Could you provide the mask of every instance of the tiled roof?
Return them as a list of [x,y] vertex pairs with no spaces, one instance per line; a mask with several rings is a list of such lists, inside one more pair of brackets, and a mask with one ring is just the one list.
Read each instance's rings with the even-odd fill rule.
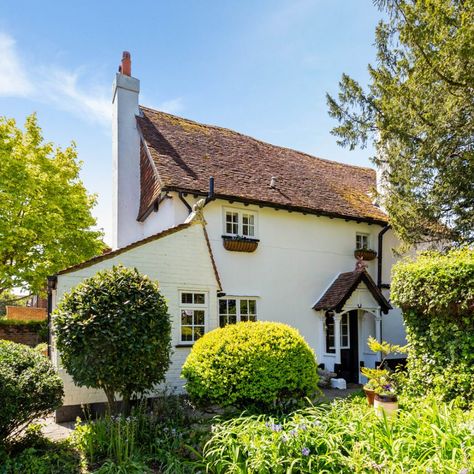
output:
[[[374,204],[372,195],[375,188],[375,173],[373,169],[354,166],[317,158],[304,153],[266,143],[228,129],[206,125],[147,108],[141,107],[142,114],[137,120],[148,152],[157,170],[151,185],[146,178],[142,182],[145,187],[142,191],[141,216],[145,213],[145,207],[150,206],[149,196],[155,194],[147,188],[205,194],[208,190],[210,176],[215,177],[215,196],[220,198],[271,206],[333,217],[339,217],[383,224],[387,223],[387,216]],[[276,185],[273,189],[270,184],[272,176],[276,178]],[[143,163],[142,172],[150,174]]]
[[383,312],[387,313],[391,308],[391,306],[373,280],[366,271],[356,271],[340,273],[335,280],[320,299],[312,308],[316,310],[334,310],[340,312],[348,299],[361,282],[364,282],[376,301],[378,302]]

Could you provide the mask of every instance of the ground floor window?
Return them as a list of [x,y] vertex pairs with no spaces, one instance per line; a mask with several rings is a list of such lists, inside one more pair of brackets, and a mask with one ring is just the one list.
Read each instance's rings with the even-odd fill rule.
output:
[[186,343],[190,343],[194,342],[204,335],[205,331],[208,310],[207,293],[203,292],[187,291],[180,291],[180,306],[181,328],[181,342]]
[[[334,318],[333,314],[328,313],[326,316],[326,323],[325,327],[326,333],[326,353],[335,353],[335,339]],[[349,317],[349,313],[344,313],[341,318],[340,329],[340,345],[341,349],[346,349],[350,348],[350,336]]]
[[248,298],[237,298],[223,298],[219,299],[219,324],[221,328],[228,324],[234,324],[241,321],[257,321],[257,306],[256,299]]

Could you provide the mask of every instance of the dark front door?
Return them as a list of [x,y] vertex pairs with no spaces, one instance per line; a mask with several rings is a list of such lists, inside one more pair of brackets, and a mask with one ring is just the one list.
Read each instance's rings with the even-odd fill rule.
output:
[[348,382],[355,383],[359,383],[359,363],[358,340],[358,310],[353,310],[343,315],[341,321],[341,361],[340,376]]

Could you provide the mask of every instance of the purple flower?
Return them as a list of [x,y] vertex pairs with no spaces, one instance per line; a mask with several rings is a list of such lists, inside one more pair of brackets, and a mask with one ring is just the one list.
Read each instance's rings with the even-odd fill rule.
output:
[[299,427],[300,430],[305,431],[307,428],[306,424],[301,424]]
[[282,443],[286,443],[288,441],[288,437],[286,435],[282,435],[281,437],[281,441]]
[[290,436],[294,436],[293,437],[297,435],[297,430],[295,429],[293,429],[289,432]]
[[310,453],[310,449],[306,447],[304,447],[301,452],[303,456],[308,456]]
[[272,428],[271,426],[272,431],[279,432],[282,430],[282,426],[279,424],[274,424],[273,426],[272,424]]

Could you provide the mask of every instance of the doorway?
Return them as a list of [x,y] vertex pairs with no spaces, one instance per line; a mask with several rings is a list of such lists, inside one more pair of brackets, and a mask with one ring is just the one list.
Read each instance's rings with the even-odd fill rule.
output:
[[341,360],[340,369],[338,375],[350,383],[359,383],[359,366],[358,315],[358,310],[352,310],[342,315],[341,322]]

